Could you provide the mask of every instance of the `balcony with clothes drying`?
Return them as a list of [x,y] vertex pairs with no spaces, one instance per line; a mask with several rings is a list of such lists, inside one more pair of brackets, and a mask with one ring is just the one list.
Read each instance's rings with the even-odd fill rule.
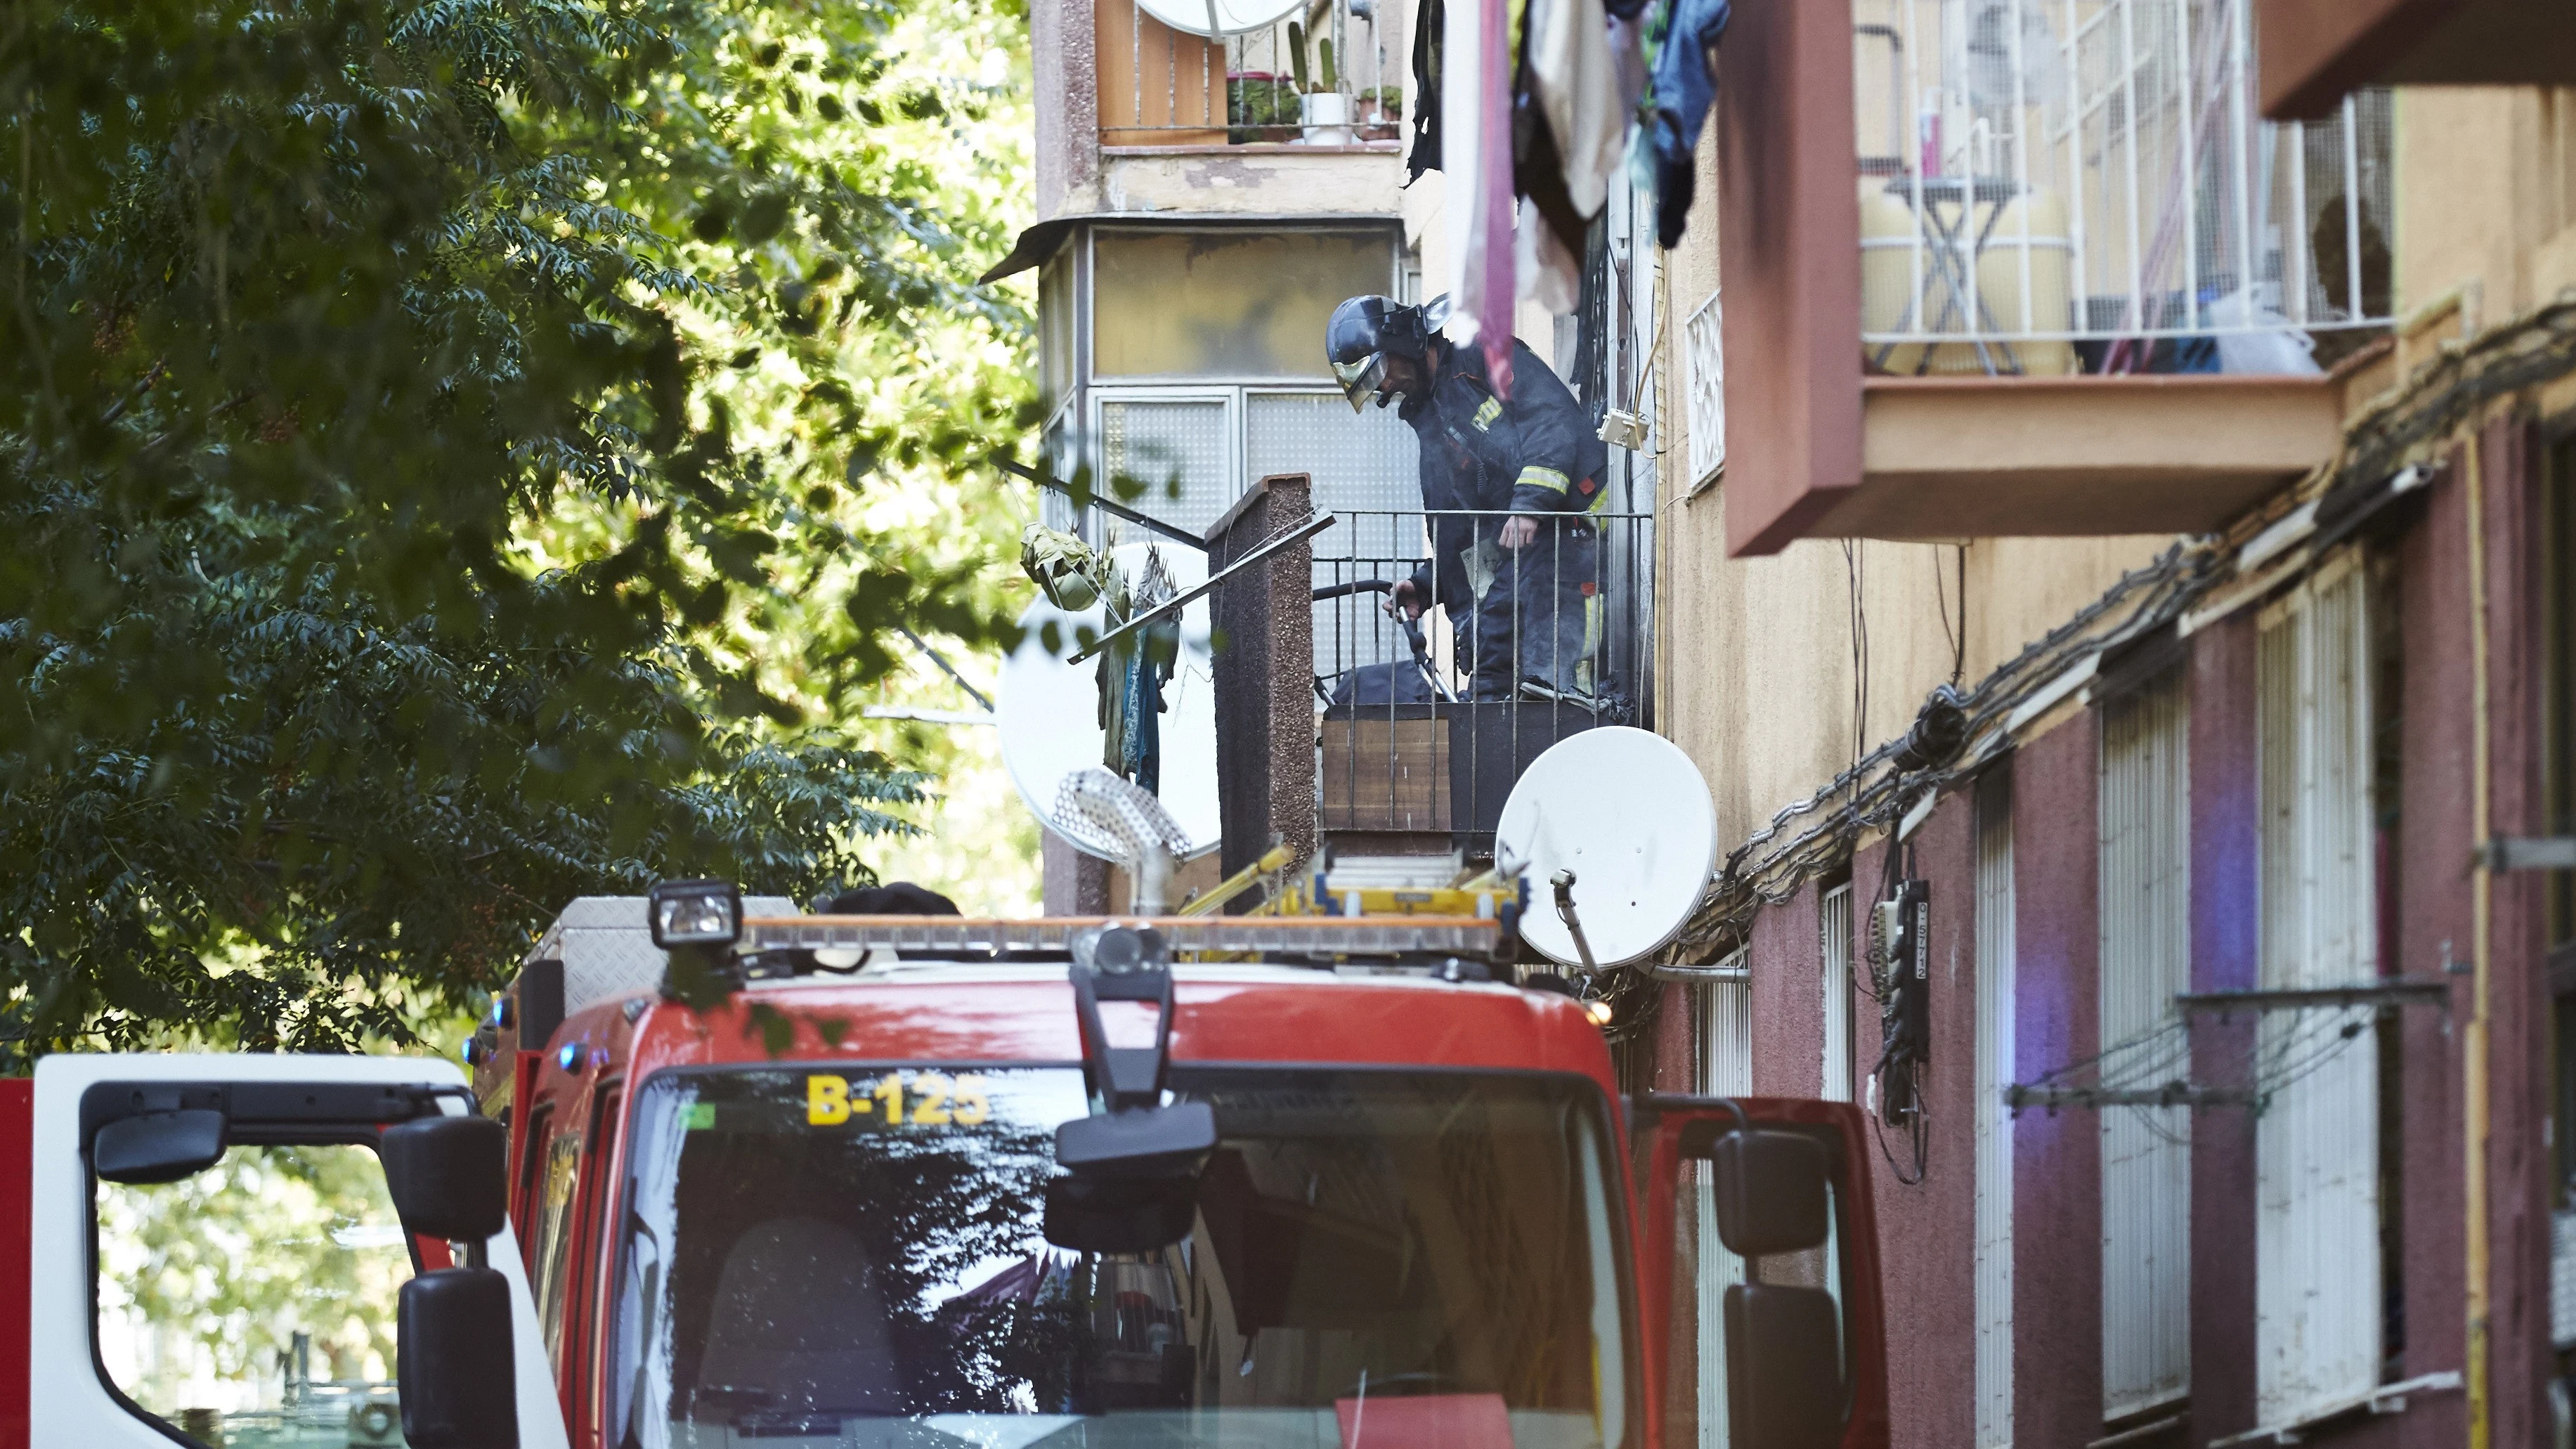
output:
[[2391,100],[2384,91],[2350,95],[2320,121],[2274,124],[2260,115],[2250,0],[1850,0],[1792,26],[1777,3],[1742,6],[1720,56],[1722,324],[1707,332],[1741,363],[1724,373],[1730,550],[1767,553],[1800,536],[2101,535],[2205,530],[2332,454],[2342,405],[2333,371],[2390,330]]
[[[1653,515],[1606,508],[1544,521],[1507,514],[1323,505],[1325,474],[1265,476],[1203,528],[1178,528],[1149,495],[1130,501],[1050,486],[1073,528],[1032,527],[1023,566],[1047,594],[1023,621],[1029,632],[1003,679],[1002,744],[1016,782],[1049,828],[1073,837],[1054,809],[1056,784],[1074,766],[1099,762],[1155,792],[1186,835],[1184,889],[1239,873],[1284,841],[1292,858],[1456,857],[1461,867],[1492,858],[1495,830],[1512,787],[1545,749],[1584,729],[1651,724],[1654,578]],[[1078,728],[1095,715],[1105,734]]]

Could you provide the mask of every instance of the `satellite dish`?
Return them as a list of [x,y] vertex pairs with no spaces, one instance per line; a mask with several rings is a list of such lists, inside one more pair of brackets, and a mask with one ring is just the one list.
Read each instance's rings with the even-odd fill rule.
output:
[[[1025,633],[1019,648],[1003,662],[998,699],[999,744],[1013,784],[1036,817],[1085,853],[1116,862],[1120,856],[1093,832],[1058,827],[1064,781],[1078,770],[1102,768],[1104,743],[1096,681],[1099,660],[1070,663],[1084,636],[1106,632],[1102,606],[1076,611],[1059,610],[1041,596],[1018,620]],[[1183,607],[1179,658],[1164,693],[1167,709],[1159,721],[1162,747],[1159,803],[1186,839],[1185,860],[1213,851],[1221,842],[1215,747],[1214,677],[1208,600],[1203,597]],[[1206,559],[1194,549],[1168,544],[1160,552],[1175,588],[1185,590],[1206,580]],[[1150,545],[1131,542],[1111,551],[1128,579],[1140,577]],[[1044,635],[1053,623],[1056,647],[1049,650]]]
[[1139,0],[1140,7],[1165,25],[1177,31],[1210,38],[1219,38],[1269,28],[1281,20],[1297,15],[1306,8],[1306,0]]
[[1571,734],[1535,758],[1511,790],[1496,827],[1496,859],[1515,863],[1529,883],[1531,904],[1521,917],[1522,938],[1551,960],[1566,965],[1583,964],[1571,933],[1554,908],[1550,881],[1559,870],[1574,871],[1573,901],[1595,962],[1604,967],[1639,961],[1670,942],[1707,889],[1717,856],[1715,811],[1704,779],[1683,751],[1658,735],[1630,727],[1603,727]]

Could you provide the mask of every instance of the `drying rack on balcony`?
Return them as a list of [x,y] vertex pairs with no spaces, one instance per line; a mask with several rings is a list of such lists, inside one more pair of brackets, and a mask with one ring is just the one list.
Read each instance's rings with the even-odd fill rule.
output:
[[2256,98],[2254,33],[2248,0],[1851,0],[1857,113],[1885,115],[1885,136],[1861,138],[1860,185],[1864,358],[1875,372],[1973,375],[2150,372],[2315,372],[2389,324],[2392,113],[2386,91],[2358,93],[2325,122],[2266,123]]
[[[1950,332],[1953,321],[1968,323],[1968,339],[1978,360],[1988,374],[2019,374],[2023,369],[2001,323],[1976,285],[1975,273],[2010,202],[2023,194],[2019,184],[2008,178],[1942,176],[1926,177],[1909,173],[1890,179],[1883,193],[1909,205],[1940,285],[1940,310],[1921,331],[1937,334]],[[1918,308],[1929,302],[1931,288],[1909,298],[1894,330],[1913,332]],[[1900,342],[1891,340],[1880,343],[1871,358],[1871,367],[1884,371]],[[1935,353],[1925,348],[1915,371],[1928,371]]]

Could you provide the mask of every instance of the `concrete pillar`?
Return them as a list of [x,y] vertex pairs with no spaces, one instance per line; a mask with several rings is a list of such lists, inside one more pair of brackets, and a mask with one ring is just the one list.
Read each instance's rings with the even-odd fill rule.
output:
[[[1302,855],[1313,852],[1316,840],[1316,720],[1313,690],[1312,557],[1302,541],[1218,585],[1211,598],[1223,869],[1229,875],[1256,861],[1276,834]],[[1207,533],[1211,575],[1246,555],[1311,512],[1311,482],[1307,474],[1267,476],[1246,493]]]

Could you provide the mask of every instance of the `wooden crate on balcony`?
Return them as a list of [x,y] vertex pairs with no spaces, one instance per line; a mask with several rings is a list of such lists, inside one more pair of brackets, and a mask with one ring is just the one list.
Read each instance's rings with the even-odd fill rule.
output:
[[1327,707],[1319,719],[1321,774],[1317,824],[1323,830],[1386,832],[1447,832],[1451,829],[1449,740],[1450,722],[1430,705]]

